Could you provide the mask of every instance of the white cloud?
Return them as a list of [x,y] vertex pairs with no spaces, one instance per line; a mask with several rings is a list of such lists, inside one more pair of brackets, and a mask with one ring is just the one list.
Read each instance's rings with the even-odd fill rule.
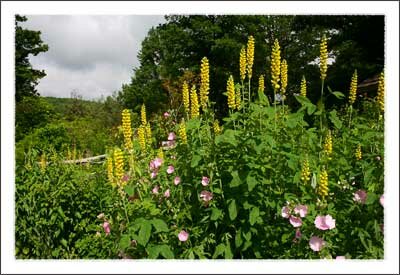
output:
[[132,69],[139,65],[137,57],[142,41],[152,26],[156,26],[165,21],[162,15],[150,16],[143,15],[135,16],[111,16],[45,15],[28,16],[28,21],[23,24],[27,29],[40,30],[42,40],[49,45],[49,51],[30,58],[33,68],[44,69],[48,75],[40,81],[37,89],[43,96],[69,97],[72,90],[76,90],[85,98],[98,98],[101,94],[110,95],[114,91],[119,89],[123,83],[127,83],[133,73]]

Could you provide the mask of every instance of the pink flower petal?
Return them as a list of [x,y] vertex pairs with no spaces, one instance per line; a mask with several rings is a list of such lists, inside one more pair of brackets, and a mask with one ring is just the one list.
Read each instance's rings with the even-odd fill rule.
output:
[[152,190],[153,195],[154,194],[158,194],[159,188],[159,186],[155,186]]
[[163,116],[165,117],[163,118],[167,118],[171,115],[167,112],[164,112]]
[[170,132],[168,136],[168,141],[173,141],[177,138],[176,137],[175,133],[171,132]]
[[359,189],[361,190],[357,190],[354,194],[353,200],[359,203],[364,204],[365,204],[367,198],[367,194],[365,190]]
[[178,239],[182,242],[188,241],[187,240],[189,236],[189,233],[185,232],[187,231],[182,230],[178,235]]
[[284,206],[281,211],[281,214],[283,218],[289,218],[290,216],[290,209],[286,206]]
[[302,221],[301,218],[293,216],[290,216],[289,220],[293,227],[300,227],[302,225]]
[[178,176],[176,176],[174,180],[174,184],[177,185],[179,185],[180,181],[181,183],[181,178]]
[[329,215],[325,215],[327,216],[317,216],[315,219],[314,223],[316,227],[317,228],[321,230],[327,230],[335,228],[335,220]]
[[167,173],[170,174],[172,174],[174,171],[174,167],[171,165],[169,165],[167,169]]
[[213,194],[211,192],[204,190],[200,193],[200,199],[201,197],[203,201],[207,202],[211,200],[212,200],[213,196]]
[[346,259],[345,256],[336,256],[336,260],[342,260]]
[[314,236],[310,238],[309,245],[312,250],[317,252],[321,250],[324,246],[325,245],[325,241],[321,238]]
[[305,205],[297,205],[294,210],[295,214],[300,214],[300,218],[301,216],[302,218],[306,216],[308,212],[308,207]]
[[207,186],[209,183],[209,178],[204,176],[203,175],[202,180],[201,182],[203,186]]
[[384,195],[381,195],[379,201],[382,206],[383,208],[384,206]]
[[299,230],[301,229],[296,229],[295,236],[295,238],[300,239],[302,235],[301,231]]
[[164,193],[164,197],[169,198],[170,196],[170,189],[167,189]]
[[110,233],[110,224],[108,222],[104,222],[102,226],[104,230],[106,235],[109,235]]

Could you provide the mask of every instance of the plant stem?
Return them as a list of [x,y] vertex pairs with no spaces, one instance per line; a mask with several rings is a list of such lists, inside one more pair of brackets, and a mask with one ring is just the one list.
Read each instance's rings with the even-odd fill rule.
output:
[[[322,111],[321,109],[320,119],[320,146],[322,146],[322,126],[323,128],[322,121]],[[324,83],[324,79],[322,79],[321,86],[321,107],[322,109],[323,103],[323,99]]]
[[350,105],[349,110],[350,108],[349,121],[349,130],[351,126],[352,112],[352,108],[353,110],[352,105]]
[[249,103],[248,101],[249,107],[250,110],[251,93],[251,78],[249,78],[248,85],[249,90],[248,91],[248,95]]
[[126,217],[128,225],[129,223],[129,219],[127,213],[125,201],[125,196],[123,196],[122,199],[124,210]]

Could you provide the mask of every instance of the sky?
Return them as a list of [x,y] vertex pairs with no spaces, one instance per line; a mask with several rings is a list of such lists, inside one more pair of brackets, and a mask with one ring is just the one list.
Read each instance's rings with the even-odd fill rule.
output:
[[134,67],[139,67],[137,56],[141,47],[141,43],[150,29],[165,21],[163,15],[101,15],[93,16],[71,15],[27,15],[28,20],[20,25],[28,29],[41,31],[41,39],[49,46],[49,50],[36,56],[30,56],[30,61],[34,69],[45,70],[47,76],[41,79],[37,87],[38,92],[43,96],[64,97],[70,97],[72,92],[76,93],[86,99],[97,99],[102,96],[107,96],[120,89],[123,83],[129,83],[132,76]]

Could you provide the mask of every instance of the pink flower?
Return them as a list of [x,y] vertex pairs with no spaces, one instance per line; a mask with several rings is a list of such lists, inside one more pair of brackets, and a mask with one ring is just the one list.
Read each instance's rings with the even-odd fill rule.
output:
[[157,168],[161,167],[162,163],[163,163],[163,159],[162,159],[158,157],[154,159],[154,164],[156,169],[159,169]]
[[157,175],[158,174],[154,171],[152,172],[151,172],[150,176],[152,179],[156,177]]
[[173,140],[169,140],[167,141],[162,141],[162,147],[167,148],[165,149],[171,148],[175,145],[175,141]]
[[163,118],[167,118],[171,115],[167,112],[164,112],[163,116],[165,117]]
[[155,186],[152,190],[153,195],[154,194],[158,194],[159,188],[159,186]]
[[382,206],[383,208],[384,206],[384,195],[381,195],[379,201]]
[[297,205],[294,210],[295,214],[300,214],[300,217],[305,217],[308,212],[308,207],[305,205]]
[[164,197],[169,198],[170,196],[170,189],[167,189],[164,193]]
[[172,174],[174,171],[174,167],[171,165],[169,165],[167,169],[167,173],[170,174]]
[[110,233],[110,224],[108,222],[104,222],[102,226],[104,230],[106,235],[109,235]]
[[336,256],[336,260],[342,260],[346,259],[345,256]]
[[301,218],[293,216],[290,216],[289,220],[293,227],[300,227],[302,225],[302,221]]
[[325,241],[321,238],[314,236],[310,238],[309,244],[311,249],[316,252],[321,250],[325,245]]
[[203,190],[200,194],[200,199],[201,197],[203,201],[207,202],[211,200],[212,200],[213,196],[213,194],[211,192]]
[[130,178],[129,175],[126,174],[122,177],[122,181],[125,182],[129,181]]
[[300,229],[296,229],[295,236],[295,238],[300,239],[302,235]]
[[174,184],[177,185],[179,185],[180,181],[181,183],[181,178],[178,176],[176,176],[174,180]]
[[354,195],[353,200],[362,204],[365,204],[367,198],[367,194],[365,190],[360,190],[362,189],[358,190],[354,193]]
[[282,209],[281,214],[283,218],[289,218],[290,216],[290,209],[286,206],[285,205]]
[[332,218],[332,216],[328,215],[324,216],[317,216],[315,219],[314,223],[316,227],[317,228],[321,230],[326,230],[335,228],[335,219]]
[[380,161],[381,159],[379,155],[378,157],[377,155],[376,160]]
[[178,239],[182,242],[188,241],[187,240],[189,236],[189,233],[185,232],[187,231],[182,230],[178,235]]
[[170,132],[168,136],[168,141],[174,141],[176,137],[175,133],[171,132]]
[[209,178],[204,176],[203,175],[202,180],[201,182],[203,186],[207,186],[209,183]]

